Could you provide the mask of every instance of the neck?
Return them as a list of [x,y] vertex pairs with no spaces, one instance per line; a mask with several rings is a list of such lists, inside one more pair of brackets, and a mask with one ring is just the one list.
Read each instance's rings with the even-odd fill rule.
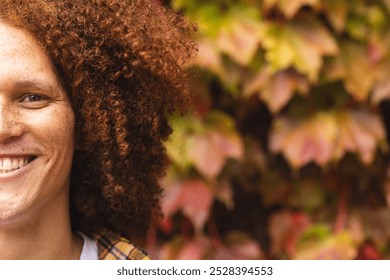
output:
[[45,207],[49,209],[37,209],[33,213],[29,213],[28,217],[21,217],[16,223],[0,224],[0,259],[79,259],[83,242],[81,237],[77,234],[72,233],[71,228],[68,202],[63,200],[61,201],[54,201],[53,208]]

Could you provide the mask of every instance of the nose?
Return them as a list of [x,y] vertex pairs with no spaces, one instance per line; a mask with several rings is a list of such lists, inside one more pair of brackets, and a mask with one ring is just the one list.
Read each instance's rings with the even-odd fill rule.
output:
[[22,135],[23,131],[22,126],[20,120],[20,116],[17,110],[12,105],[2,101],[0,101],[0,143],[6,142]]

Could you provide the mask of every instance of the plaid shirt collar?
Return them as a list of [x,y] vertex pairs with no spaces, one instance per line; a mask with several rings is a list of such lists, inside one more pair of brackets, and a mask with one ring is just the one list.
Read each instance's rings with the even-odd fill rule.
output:
[[146,252],[142,249],[133,244],[128,240],[122,237],[111,234],[95,234],[94,237],[97,243],[98,247],[98,252],[99,260],[147,260],[149,259]]

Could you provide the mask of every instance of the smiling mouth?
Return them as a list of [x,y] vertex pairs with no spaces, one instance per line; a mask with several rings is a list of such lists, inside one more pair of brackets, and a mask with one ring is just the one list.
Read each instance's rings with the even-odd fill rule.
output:
[[12,172],[24,167],[25,166],[32,162],[36,157],[34,156],[15,156],[11,157],[1,157],[0,160],[0,174]]

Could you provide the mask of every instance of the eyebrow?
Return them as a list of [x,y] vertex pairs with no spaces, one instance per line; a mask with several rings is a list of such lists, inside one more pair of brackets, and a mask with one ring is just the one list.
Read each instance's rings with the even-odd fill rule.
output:
[[15,82],[15,87],[18,88],[28,88],[45,91],[53,91],[55,87],[55,86],[51,84],[41,80],[19,80]]

